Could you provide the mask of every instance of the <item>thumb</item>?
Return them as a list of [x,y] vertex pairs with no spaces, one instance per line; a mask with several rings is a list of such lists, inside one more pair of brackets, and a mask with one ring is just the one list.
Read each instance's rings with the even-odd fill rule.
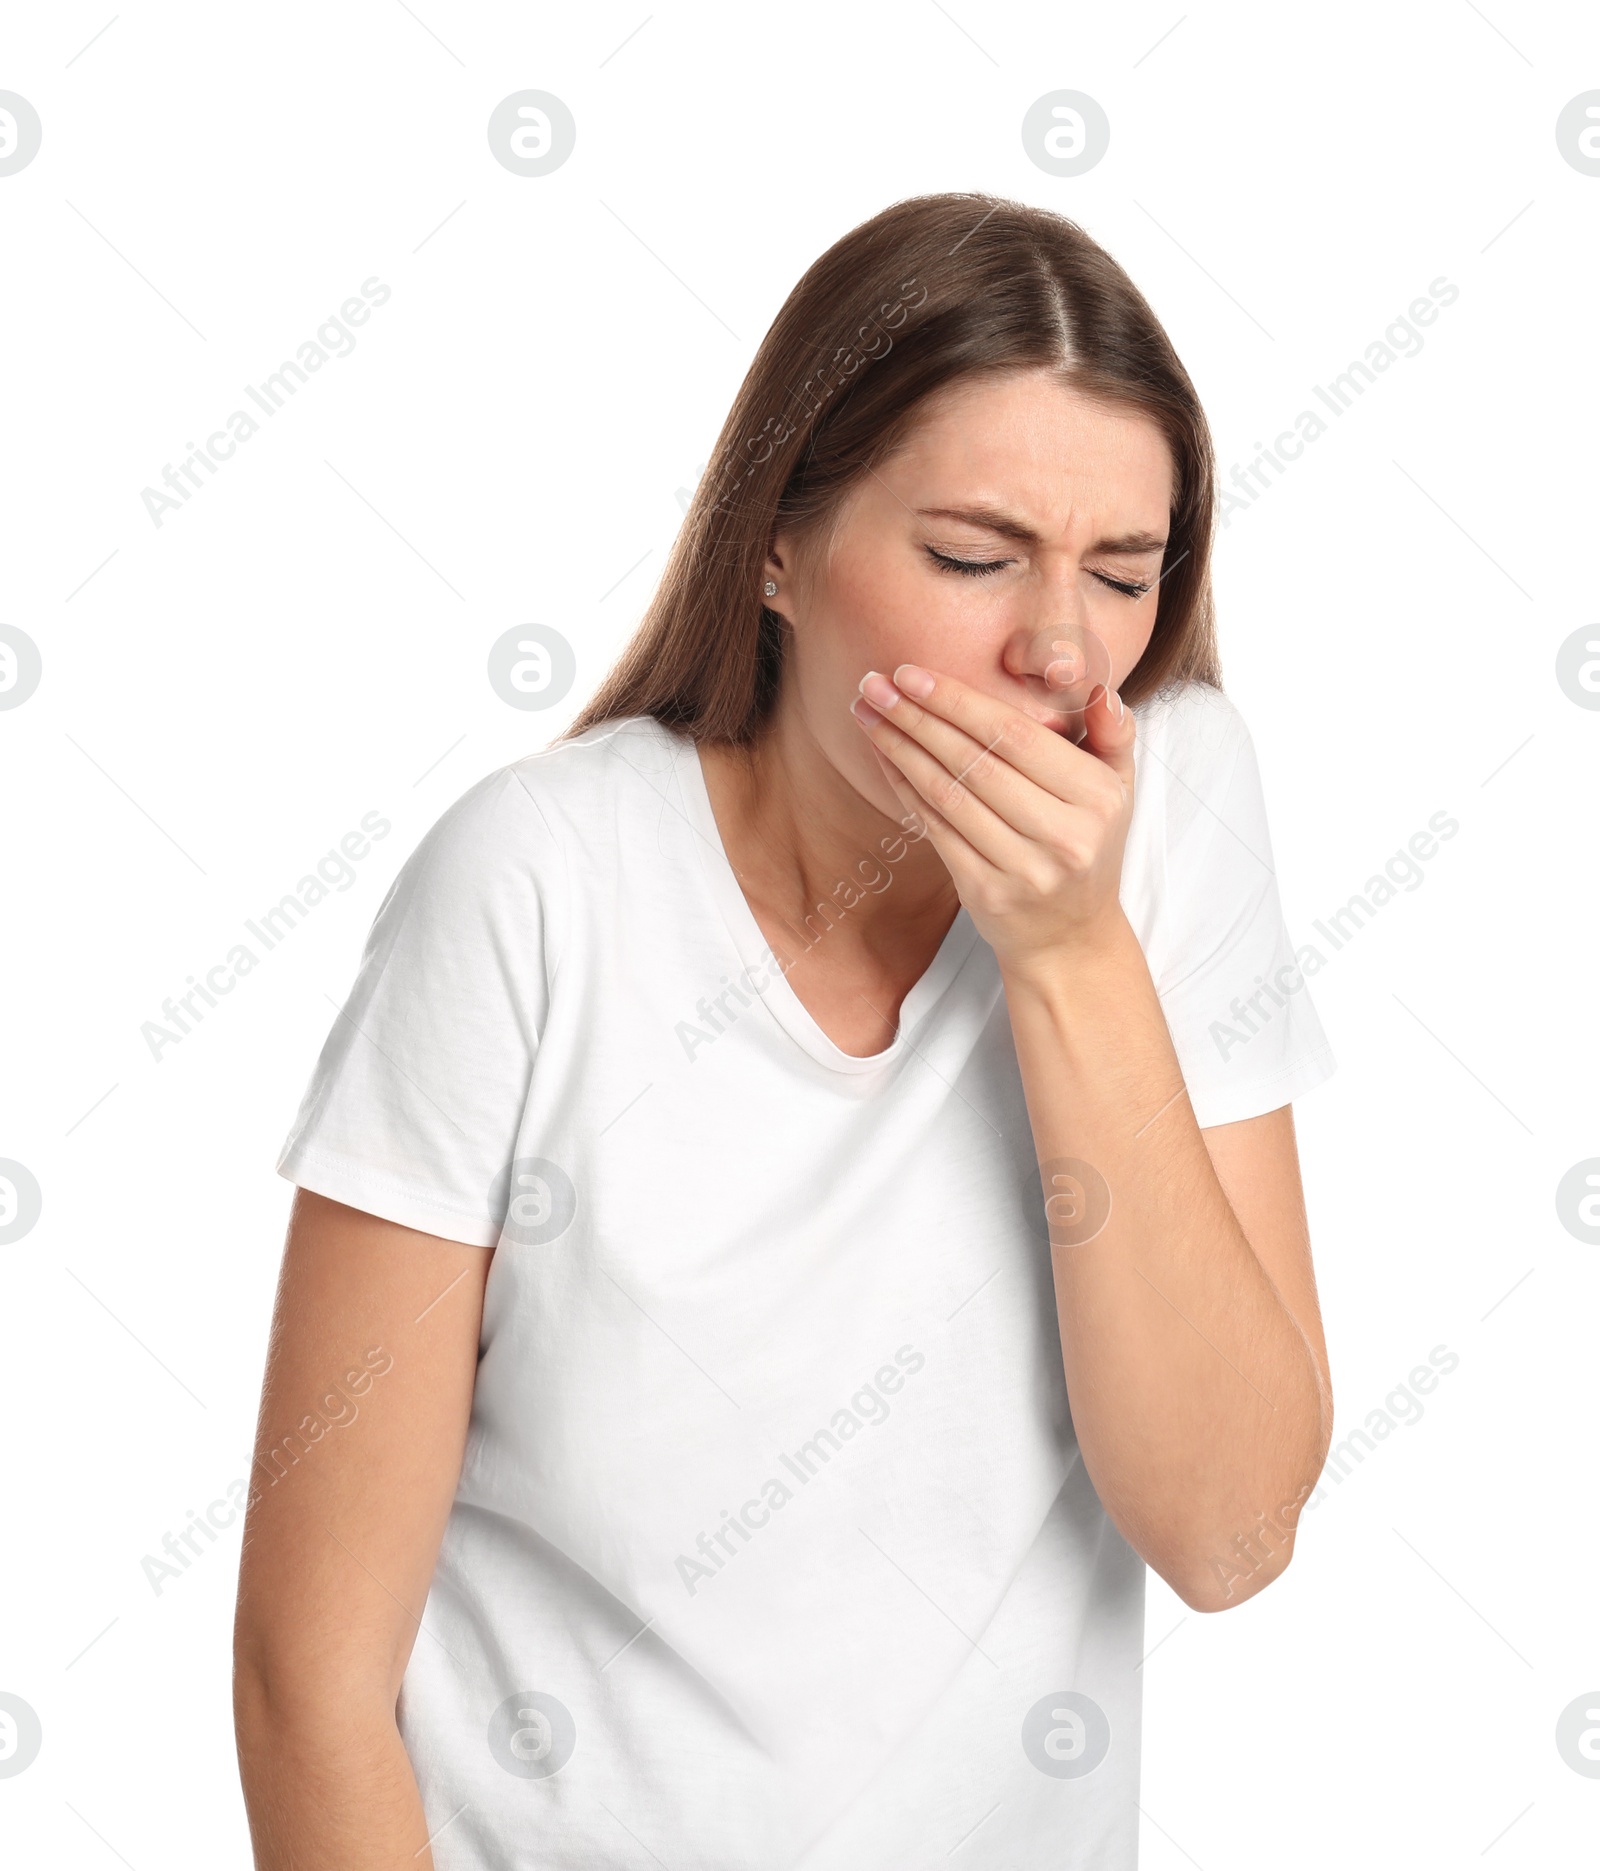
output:
[[1136,737],[1136,722],[1132,711],[1123,704],[1119,694],[1098,683],[1083,714],[1084,737],[1080,745],[1110,766],[1131,790],[1134,778],[1134,749]]

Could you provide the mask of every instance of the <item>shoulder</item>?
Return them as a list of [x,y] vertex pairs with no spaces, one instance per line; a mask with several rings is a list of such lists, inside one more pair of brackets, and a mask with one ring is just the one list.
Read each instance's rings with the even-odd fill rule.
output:
[[490,877],[528,876],[551,888],[560,882],[572,851],[586,849],[608,821],[613,826],[646,785],[661,786],[676,754],[677,737],[649,717],[629,717],[524,756],[483,776],[442,813],[418,845],[415,858],[432,883],[482,886]]
[[603,723],[580,735],[523,757],[503,770],[508,780],[521,790],[559,844],[584,846],[597,830],[653,801],[657,807],[687,741],[649,716],[633,716]]
[[1174,841],[1198,818],[1217,813],[1241,782],[1250,783],[1255,772],[1254,748],[1246,721],[1232,700],[1219,689],[1197,681],[1173,685],[1134,707],[1137,729],[1135,752],[1136,787],[1162,796],[1169,839]]
[[1140,745],[1147,745],[1164,758],[1182,761],[1187,769],[1202,775],[1207,769],[1228,768],[1251,739],[1247,725],[1236,705],[1221,689],[1192,680],[1162,690],[1134,707]]

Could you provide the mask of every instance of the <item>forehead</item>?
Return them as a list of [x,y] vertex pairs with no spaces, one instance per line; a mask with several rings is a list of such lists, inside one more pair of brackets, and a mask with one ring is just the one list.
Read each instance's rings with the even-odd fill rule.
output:
[[954,495],[1025,508],[1041,522],[1062,524],[1087,504],[1118,510],[1117,518],[1162,527],[1173,502],[1175,470],[1169,445],[1154,420],[1129,405],[1100,402],[1066,384],[1054,370],[1035,369],[996,377],[967,378],[934,393],[884,472],[897,482],[910,481],[919,497],[937,492],[940,505],[956,504]]

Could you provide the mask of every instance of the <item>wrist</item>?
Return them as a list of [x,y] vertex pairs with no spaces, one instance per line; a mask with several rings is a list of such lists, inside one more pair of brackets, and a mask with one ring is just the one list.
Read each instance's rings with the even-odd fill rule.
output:
[[997,956],[1002,981],[1009,998],[1017,994],[1050,1002],[1079,1000],[1086,994],[1099,997],[1133,974],[1147,977],[1148,972],[1137,936],[1118,902],[1105,916],[1044,948],[1021,956]]

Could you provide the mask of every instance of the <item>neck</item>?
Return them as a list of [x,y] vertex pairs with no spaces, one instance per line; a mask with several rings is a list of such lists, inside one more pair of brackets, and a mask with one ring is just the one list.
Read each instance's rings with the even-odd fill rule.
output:
[[875,950],[897,947],[907,938],[940,941],[958,912],[959,899],[948,872],[929,838],[908,838],[897,814],[892,817],[864,797],[839,769],[801,715],[781,703],[765,736],[748,752],[709,744],[701,748],[708,790],[729,859],[754,910],[789,930],[803,948],[816,928],[819,904],[844,914],[837,931],[854,928],[856,944]]

